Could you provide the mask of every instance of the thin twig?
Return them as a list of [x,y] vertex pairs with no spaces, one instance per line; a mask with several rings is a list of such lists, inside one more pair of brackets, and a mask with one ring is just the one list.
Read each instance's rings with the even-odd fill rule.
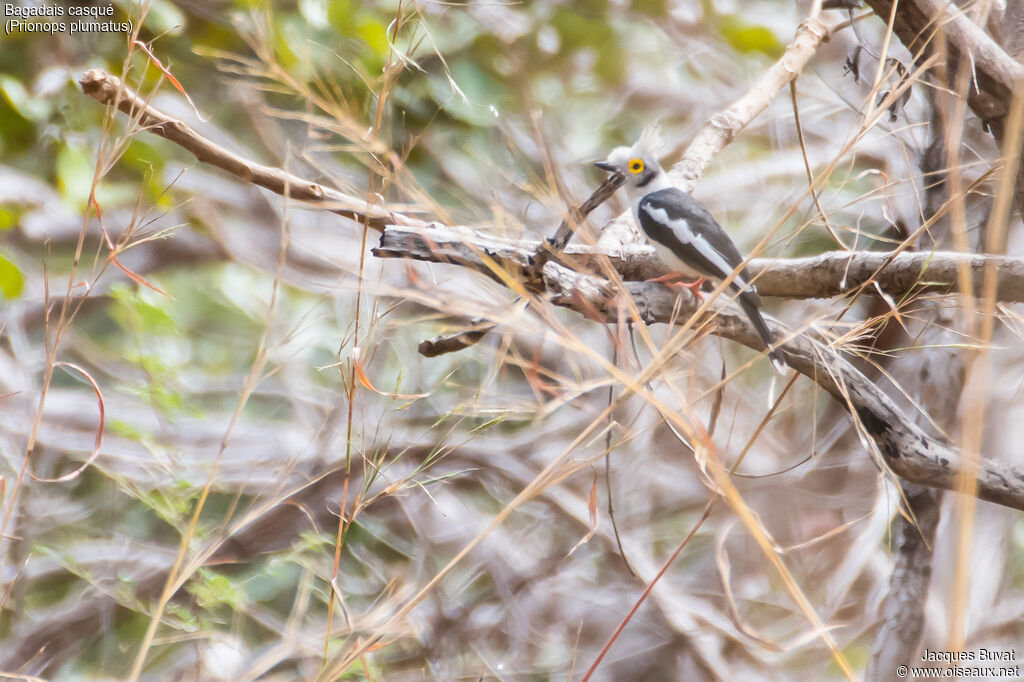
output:
[[403,214],[415,210],[409,206],[390,207],[368,202],[315,182],[298,177],[279,168],[259,164],[234,153],[202,136],[185,123],[162,112],[149,104],[116,77],[100,69],[94,69],[84,73],[79,82],[84,93],[104,104],[113,106],[130,117],[137,117],[141,126],[150,132],[169,140],[188,150],[200,161],[215,166],[243,180],[282,195],[287,192],[290,198],[312,204],[346,217],[367,222],[370,227],[378,230],[387,223],[424,224],[419,220]]
[[[608,199],[624,181],[624,177],[617,172],[607,178],[581,205],[573,209],[561,223],[553,237],[537,246],[528,267],[533,274],[539,273],[550,259],[563,251],[577,228],[589,214]],[[418,352],[425,357],[430,358],[453,352],[460,351],[476,344],[498,325],[494,324],[485,324],[481,321],[473,320],[473,328],[461,331],[455,334],[421,342],[418,347]]]
[[[617,189],[624,183],[625,179],[621,173],[613,173],[579,206],[572,210],[562,222],[554,235],[547,243],[553,251],[558,252],[563,251],[576,230],[589,214],[612,196]],[[539,246],[537,258],[541,259],[541,251]]]
[[424,357],[431,358],[446,354],[463,350],[476,344],[498,325],[480,320],[472,320],[472,328],[447,336],[442,336],[432,340],[425,340],[420,343],[417,350]]
[[789,84],[796,131],[808,181],[808,186],[812,199],[826,229],[837,245],[845,251],[851,250],[843,242],[833,228],[827,215],[821,205],[817,192],[814,187],[814,179],[804,140],[803,128],[800,121],[796,79]]

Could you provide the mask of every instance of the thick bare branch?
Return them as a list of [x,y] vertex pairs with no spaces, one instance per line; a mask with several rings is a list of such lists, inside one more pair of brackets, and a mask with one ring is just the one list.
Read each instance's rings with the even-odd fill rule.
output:
[[865,293],[876,292],[874,282],[884,292],[896,298],[913,293],[953,293],[957,291],[957,266],[967,261],[976,288],[981,286],[987,264],[996,263],[999,279],[998,300],[1010,302],[1024,301],[1024,259],[952,252],[903,252],[897,255],[880,252],[829,252],[811,257],[779,260],[755,259],[751,261],[750,272],[757,277],[758,290],[765,295],[793,298],[825,298],[849,293],[872,281]]
[[[1024,302],[1024,259],[979,255],[966,255],[953,252],[904,252],[896,255],[874,252],[829,252],[818,256],[795,259],[753,259],[748,266],[762,295],[790,298],[826,298],[853,292],[872,281],[864,293],[877,294],[879,290],[898,299],[910,294],[929,293],[948,293],[956,291],[957,264],[967,261],[977,288],[981,286],[986,265],[995,262],[999,273],[998,300],[1009,302]],[[373,255],[384,258],[410,258],[433,262],[458,263],[493,276],[493,270],[479,256],[484,255],[496,260],[508,269],[525,271],[531,268],[538,243],[494,237],[466,227],[453,228],[432,224],[427,227],[387,226]],[[563,255],[580,270],[596,270],[596,258],[606,256],[625,280],[646,280],[666,273],[650,246],[609,253],[595,247],[569,246]],[[526,278],[526,287],[541,290],[542,282]]]
[[[950,0],[902,0],[897,9],[893,29],[895,33],[912,54],[922,54],[921,62],[935,51],[933,38],[938,28],[946,35],[947,51],[954,66],[966,56],[970,60],[971,71],[977,78],[976,86],[970,88],[968,98],[970,106],[981,119],[988,121],[1004,118],[1008,112],[1012,94],[1024,81],[1024,67],[1012,58],[980,27],[973,22]],[[880,18],[887,21],[892,9],[893,0],[866,0],[868,4]]]
[[[934,542],[941,517],[942,494],[935,490],[909,484],[903,486],[903,497],[908,513],[895,513],[891,523],[893,555],[888,591],[880,607],[880,626],[876,632],[865,677],[868,682],[889,680],[897,666],[918,653],[926,621],[927,597],[931,580]],[[953,432],[965,384],[967,353],[956,343],[965,323],[957,311],[939,301],[925,301],[918,313],[920,319],[928,321],[916,336],[907,335],[905,326],[892,324],[889,348],[914,345],[922,349],[913,355],[896,355],[888,359],[887,372],[907,371],[912,378],[916,398],[923,412],[915,415],[916,423],[926,430],[937,425],[948,433]],[[927,240],[947,249],[953,244],[950,216],[941,214],[949,199],[949,185],[945,182],[932,182],[924,190],[923,217],[935,223]],[[936,177],[943,173],[947,156],[945,134],[938,109],[932,104],[931,143],[921,156],[920,169],[924,177]]]
[[[832,395],[849,411],[854,414],[889,469],[904,479],[931,487],[955,490],[960,458],[955,450],[931,437],[903,414],[885,392],[837,352],[809,332],[795,336],[777,321],[766,318],[774,334],[787,340],[779,346],[789,366],[812,380]],[[605,280],[570,270],[550,262],[544,269],[545,285],[552,303],[593,316],[597,310],[605,314],[613,322],[618,314]],[[690,318],[700,306],[690,293],[680,294],[656,284],[629,282],[626,286],[645,322],[668,322]],[[986,462],[978,473],[978,498],[1024,511],[1024,470]],[[707,312],[713,333],[756,350],[763,350],[763,343],[744,313],[734,304],[717,303]]]
[[[959,66],[965,58],[973,81],[967,91],[967,101],[973,112],[984,121],[998,142],[1002,143],[1007,125],[1007,119],[1014,96],[1020,96],[1024,87],[1024,66],[1004,51],[1002,47],[949,0],[902,0],[897,7],[893,29],[903,44],[922,62],[936,52],[935,33],[940,29],[945,36],[948,73],[956,73]],[[866,0],[868,4],[880,18],[887,21],[893,6],[893,0]],[[1024,167],[1019,167],[1014,190],[1018,211],[1024,210]]]
[[931,582],[934,539],[940,516],[942,492],[927,487],[906,484],[904,488],[904,495],[912,520],[901,514],[894,519],[892,548],[895,555],[887,593],[881,608],[881,624],[873,644],[872,653],[864,679],[868,682],[884,682],[891,679],[892,673],[903,661],[915,659],[924,629],[924,615],[929,587]]
[[94,69],[84,73],[79,82],[84,93],[104,104],[113,106],[130,117],[136,118],[144,129],[175,143],[192,153],[199,161],[215,166],[245,181],[262,187],[281,195],[287,194],[293,199],[312,204],[346,217],[367,222],[372,227],[379,229],[386,223],[423,224],[420,220],[413,219],[390,207],[368,202],[315,182],[296,176],[281,169],[256,163],[224,148],[199,134],[184,122],[167,115],[149,104],[116,77],[100,69]]
[[[794,336],[777,321],[768,320],[776,337],[787,340],[779,346],[789,366],[815,381],[855,415],[891,470],[905,479],[935,488],[954,489],[960,456],[954,450],[932,438],[902,414],[887,394],[824,342],[813,338],[810,332]],[[491,275],[495,264],[526,273],[535,245],[495,238],[479,241],[472,230],[416,229],[387,226],[375,254],[380,257],[405,257],[434,262],[458,264]],[[592,317],[596,312],[615,322],[618,315],[609,281],[550,262],[543,267],[541,282],[527,282],[528,287],[545,295],[553,304],[573,309]],[[690,293],[679,295],[663,285],[627,281],[626,286],[637,306],[642,319],[649,323],[686,319],[697,312],[698,302]],[[978,495],[983,499],[1024,510],[1024,472],[989,464],[979,474]],[[717,303],[708,313],[713,333],[760,351],[764,346],[745,314],[733,304]]]
[[1016,0],[1007,1],[1003,15],[1001,25],[998,26],[1000,42],[1011,58],[1019,60],[1024,54],[1024,4]]

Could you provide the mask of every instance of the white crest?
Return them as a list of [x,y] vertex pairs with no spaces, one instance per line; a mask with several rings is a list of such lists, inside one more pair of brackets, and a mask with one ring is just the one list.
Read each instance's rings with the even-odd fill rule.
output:
[[645,127],[634,147],[636,151],[641,152],[641,155],[654,159],[658,159],[661,142],[661,128],[659,119],[656,119]]

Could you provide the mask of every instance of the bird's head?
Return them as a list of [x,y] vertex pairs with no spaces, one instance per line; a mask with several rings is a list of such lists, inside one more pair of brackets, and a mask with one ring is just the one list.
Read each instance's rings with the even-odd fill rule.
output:
[[626,191],[640,188],[647,189],[653,180],[664,176],[664,172],[658,161],[656,152],[658,131],[654,125],[645,130],[639,141],[631,147],[624,146],[615,148],[604,161],[596,162],[596,166],[609,172],[619,172],[624,176]]

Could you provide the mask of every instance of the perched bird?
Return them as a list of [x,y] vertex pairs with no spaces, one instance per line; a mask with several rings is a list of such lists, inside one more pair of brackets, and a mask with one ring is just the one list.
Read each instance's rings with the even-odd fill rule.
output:
[[[654,154],[653,133],[647,131],[633,147],[618,147],[603,161],[595,164],[603,170],[621,173],[625,178],[624,184],[633,214],[660,258],[673,273],[698,278],[696,282],[683,285],[691,288],[698,287],[706,278],[725,279],[744,262],[733,241],[704,206],[673,185]],[[731,281],[731,289],[737,293],[737,300],[766,346],[773,368],[783,373],[786,366],[781,353],[773,347],[774,339],[760,312],[761,301],[754,286],[750,283],[747,271],[743,267]]]

